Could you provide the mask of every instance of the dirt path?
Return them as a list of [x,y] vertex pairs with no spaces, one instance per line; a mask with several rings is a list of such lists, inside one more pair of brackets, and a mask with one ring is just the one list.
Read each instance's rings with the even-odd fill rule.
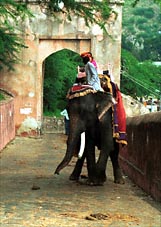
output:
[[[154,201],[151,197],[146,194],[135,185],[125,176],[126,185],[118,185],[113,183],[113,178],[111,168],[111,161],[108,162],[108,179],[104,186],[93,187],[78,183],[69,181],[68,178],[74,166],[76,159],[72,160],[69,166],[62,170],[59,176],[54,176],[53,173],[56,167],[62,159],[66,148],[66,136],[62,134],[44,134],[40,139],[26,138],[17,138],[8,145],[0,154],[1,173],[0,174],[0,227],[54,227],[63,226],[72,227],[76,226],[83,227],[130,227],[161,227],[161,204]],[[84,166],[83,174],[86,174],[86,169]]]

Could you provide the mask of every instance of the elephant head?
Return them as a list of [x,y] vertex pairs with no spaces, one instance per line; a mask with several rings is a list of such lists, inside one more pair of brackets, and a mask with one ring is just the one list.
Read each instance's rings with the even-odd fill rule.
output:
[[66,153],[62,161],[58,166],[56,169],[55,174],[59,174],[60,170],[67,166],[76,152],[78,156],[80,144],[80,138],[83,137],[84,131],[88,140],[90,136],[94,142],[96,138],[97,125],[103,120],[106,113],[109,110],[113,103],[112,101],[112,97],[110,93],[102,92],[97,91],[99,92],[94,93],[90,93],[84,96],[82,96],[74,98],[68,100],[68,106],[67,108],[69,116],[70,122],[70,132],[67,141],[67,148]]

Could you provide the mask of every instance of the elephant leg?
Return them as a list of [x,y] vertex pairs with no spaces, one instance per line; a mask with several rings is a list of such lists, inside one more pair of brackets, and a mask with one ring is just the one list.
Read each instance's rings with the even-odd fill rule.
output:
[[87,161],[87,165],[88,177],[87,184],[92,186],[93,185],[98,185],[96,174],[96,167],[95,152],[95,145],[94,140],[93,140],[90,138],[88,138],[88,143],[86,145],[87,157],[86,155]]
[[103,184],[106,180],[106,170],[108,158],[110,153],[113,149],[114,148],[113,143],[113,139],[111,131],[113,131],[109,128],[105,128],[109,126],[104,125],[104,130],[101,130],[105,133],[101,133],[101,148],[99,157],[96,165],[97,177],[99,182]]
[[69,180],[76,181],[80,180],[79,179],[79,177],[81,173],[84,161],[86,156],[85,151],[81,159],[78,159],[74,168],[74,169],[69,178]]
[[101,150],[100,153],[96,166],[97,176],[97,180],[100,185],[102,184],[103,186],[103,184],[106,180],[106,168],[107,164],[108,156],[104,150]]
[[110,156],[112,163],[113,168],[114,182],[120,184],[124,184],[125,182],[122,176],[122,172],[120,168],[118,159],[119,153],[119,143],[116,143],[114,140],[114,149],[110,154]]

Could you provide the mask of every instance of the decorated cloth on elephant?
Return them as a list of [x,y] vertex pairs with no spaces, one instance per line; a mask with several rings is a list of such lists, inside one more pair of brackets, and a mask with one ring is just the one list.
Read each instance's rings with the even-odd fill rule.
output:
[[116,138],[116,142],[126,145],[127,145],[126,127],[126,115],[125,110],[123,104],[121,93],[117,85],[115,83],[116,97],[116,102],[118,102],[114,105],[113,106],[113,128],[114,138]]
[[89,85],[81,84],[74,84],[68,91],[67,95],[66,96],[67,99],[72,99],[77,97],[84,96],[90,93],[96,93],[97,91],[93,89],[93,87]]
[[125,110],[123,104],[121,93],[118,87],[115,83],[111,81],[110,76],[109,76],[106,71],[105,74],[99,74],[99,76],[101,83],[102,88],[107,92],[110,92],[114,98],[115,98],[116,102],[112,107],[113,111],[113,137],[116,138],[116,142],[126,145],[127,145],[126,125],[126,115]]

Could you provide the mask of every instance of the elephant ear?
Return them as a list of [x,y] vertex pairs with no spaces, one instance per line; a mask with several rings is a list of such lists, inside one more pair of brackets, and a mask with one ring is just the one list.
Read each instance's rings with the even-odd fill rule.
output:
[[113,98],[111,94],[109,93],[103,92],[99,92],[95,94],[96,98],[96,105],[97,115],[100,122],[102,118],[111,107],[112,107],[113,103]]

